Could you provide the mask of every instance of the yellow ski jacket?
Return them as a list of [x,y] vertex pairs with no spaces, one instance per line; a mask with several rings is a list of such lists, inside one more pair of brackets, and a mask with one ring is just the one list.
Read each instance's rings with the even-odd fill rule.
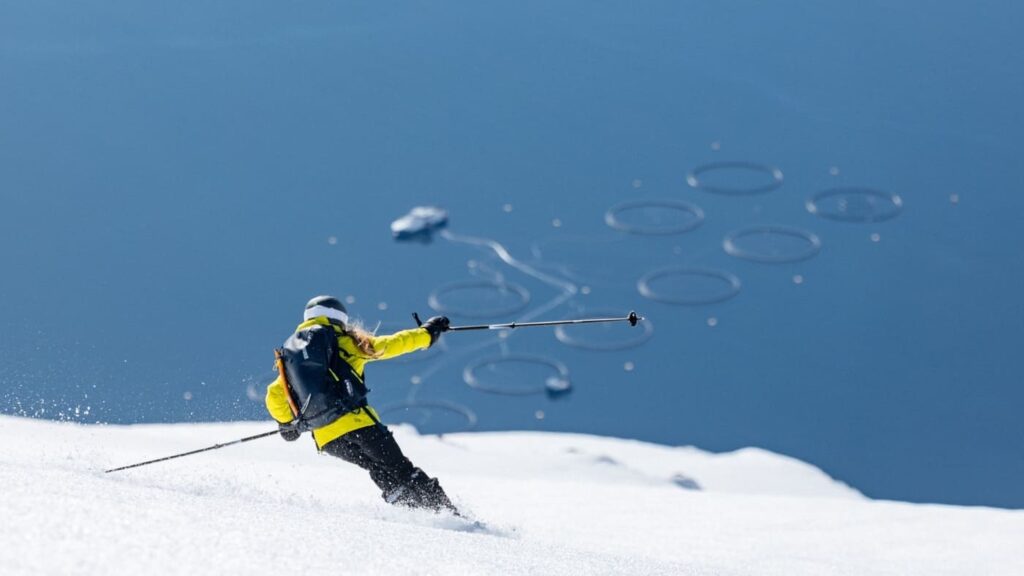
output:
[[[333,326],[338,337],[339,353],[344,361],[348,363],[359,377],[363,378],[365,365],[370,361],[387,359],[430,347],[430,337],[425,329],[419,328],[401,331],[391,335],[372,337],[373,348],[379,354],[374,357],[367,356],[359,349],[351,337],[344,333],[339,326],[331,324],[326,317],[320,316],[302,323],[296,328],[296,332],[316,324]],[[313,435],[318,449],[349,432],[376,424],[362,409],[357,409],[343,415],[328,425],[313,430]],[[293,417],[284,386],[282,376],[278,375],[277,379],[268,386],[265,401],[268,411],[273,418],[280,423],[290,422]],[[375,419],[378,415],[371,407],[367,407]]]

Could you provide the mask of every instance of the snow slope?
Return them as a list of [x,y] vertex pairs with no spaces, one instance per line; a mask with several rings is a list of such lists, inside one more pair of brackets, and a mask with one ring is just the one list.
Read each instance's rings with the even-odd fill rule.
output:
[[396,436],[411,459],[440,480],[459,505],[488,524],[488,531],[472,532],[458,519],[387,507],[361,469],[316,453],[308,437],[289,445],[276,437],[133,470],[104,475],[103,469],[201,447],[272,429],[269,423],[88,426],[0,416],[0,574],[280,574],[295,571],[308,574],[755,574],[759,575],[842,574],[1024,574],[1024,511],[871,501],[805,463],[754,448],[717,456],[691,448],[675,448],[609,438],[549,433],[485,433],[421,436],[409,428],[396,428]]

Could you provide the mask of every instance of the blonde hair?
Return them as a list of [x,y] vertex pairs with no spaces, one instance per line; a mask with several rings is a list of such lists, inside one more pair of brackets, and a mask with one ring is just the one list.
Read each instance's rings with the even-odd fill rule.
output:
[[351,338],[355,344],[357,349],[366,356],[370,358],[375,358],[379,357],[380,353],[376,351],[373,345],[373,335],[365,330],[359,324],[354,323],[347,324],[342,328],[343,333]]

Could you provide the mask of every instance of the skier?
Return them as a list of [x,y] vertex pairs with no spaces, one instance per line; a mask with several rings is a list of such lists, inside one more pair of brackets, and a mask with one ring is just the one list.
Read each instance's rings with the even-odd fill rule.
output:
[[268,411],[278,423],[281,436],[289,442],[298,439],[304,430],[311,429],[318,450],[365,468],[389,504],[458,513],[436,479],[431,478],[404,456],[390,431],[379,421],[377,413],[367,403],[365,397],[368,390],[363,382],[364,367],[368,362],[386,359],[430,347],[449,326],[449,320],[442,316],[430,318],[420,327],[385,336],[375,336],[350,323],[345,306],[335,297],[318,295],[306,304],[302,322],[285,345],[285,349],[306,346],[298,351],[308,360],[315,334],[329,335],[327,376],[322,372],[318,382],[310,382],[300,367],[286,367],[284,362],[278,362],[279,376],[268,387],[265,401]]

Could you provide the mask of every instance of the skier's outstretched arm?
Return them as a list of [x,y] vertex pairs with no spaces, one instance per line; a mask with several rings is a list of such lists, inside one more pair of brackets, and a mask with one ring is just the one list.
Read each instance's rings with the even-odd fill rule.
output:
[[371,360],[380,360],[392,358],[429,347],[433,341],[425,328],[415,328],[409,330],[405,330],[389,335],[374,337],[372,342],[374,350],[379,354]]

